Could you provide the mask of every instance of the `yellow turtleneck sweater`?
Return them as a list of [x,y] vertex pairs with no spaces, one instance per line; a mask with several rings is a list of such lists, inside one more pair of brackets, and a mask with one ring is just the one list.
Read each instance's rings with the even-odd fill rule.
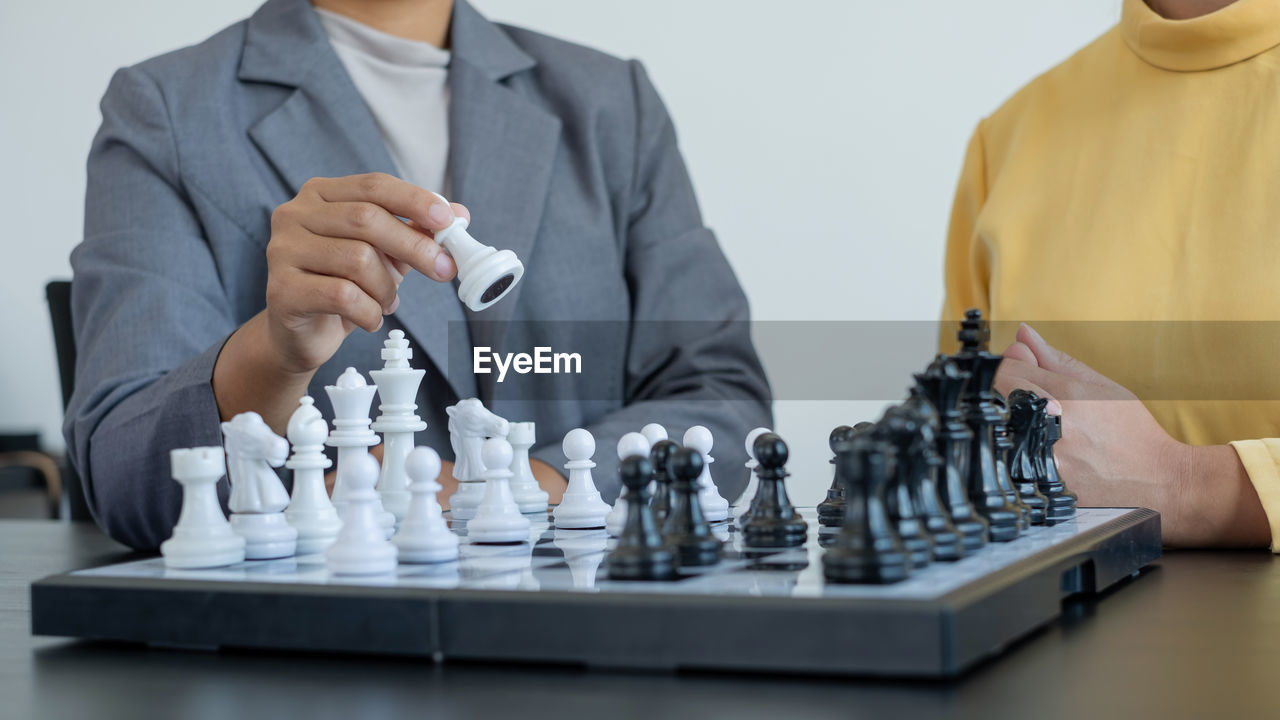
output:
[[1219,11],[1192,20],[1166,21],[1139,0],[1125,0],[1120,24],[1058,66],[1034,80],[979,125],[969,145],[951,219],[946,258],[945,320],[959,320],[968,306],[982,309],[993,321],[993,349],[1011,340],[1018,320],[1034,325],[1046,340],[1135,392],[1171,436],[1192,444],[1233,444],[1255,486],[1272,526],[1273,548],[1280,547],[1280,243],[1280,0],[1239,0]]

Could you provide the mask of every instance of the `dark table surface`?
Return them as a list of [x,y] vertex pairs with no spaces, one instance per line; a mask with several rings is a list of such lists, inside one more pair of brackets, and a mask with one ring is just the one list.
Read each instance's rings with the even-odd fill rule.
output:
[[124,560],[130,556],[91,526],[41,521],[0,521],[0,717],[101,718],[113,717],[232,718],[301,716],[359,718],[413,714],[418,717],[594,718],[598,719],[700,717],[766,718],[857,717],[1275,717],[1280,716],[1280,566],[1265,552],[1172,552],[1147,571],[1096,600],[1070,602],[1063,618],[955,681],[888,681],[716,674],[636,674],[564,668],[462,664],[437,665],[421,660],[238,651],[192,652],[31,637],[28,583],[50,574]]

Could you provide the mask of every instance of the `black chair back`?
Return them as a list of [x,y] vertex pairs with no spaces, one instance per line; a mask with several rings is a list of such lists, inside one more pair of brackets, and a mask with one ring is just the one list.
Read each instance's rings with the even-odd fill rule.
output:
[[[46,284],[46,297],[49,307],[60,379],[63,406],[65,411],[74,389],[76,356],[76,349],[72,323],[71,302],[71,282],[66,280],[53,280]],[[76,521],[86,521],[91,519],[84,492],[83,484],[70,463],[66,463],[63,474],[63,492],[67,500],[70,519]]]

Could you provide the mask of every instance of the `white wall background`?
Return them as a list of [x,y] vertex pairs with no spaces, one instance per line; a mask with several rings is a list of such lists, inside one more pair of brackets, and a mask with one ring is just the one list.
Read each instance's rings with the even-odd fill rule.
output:
[[[757,320],[935,320],[940,307],[943,240],[953,189],[968,136],[977,121],[1028,80],[1063,59],[1116,21],[1121,0],[950,2],[946,0],[643,0],[473,0],[486,15],[644,61],[672,113],[704,209],[749,295]],[[61,448],[59,388],[43,287],[48,278],[69,276],[68,254],[82,233],[85,156],[99,121],[97,103],[114,69],[201,39],[252,12],[259,0],[204,2],[165,0],[76,1],[56,3],[0,2],[0,200],[4,251],[0,259],[0,432],[38,430],[49,448]],[[812,503],[829,481],[825,435],[836,424],[875,418],[882,403],[779,400],[776,428],[792,443],[793,495]],[[761,348],[767,366],[777,367],[782,352],[805,353],[805,348]]]

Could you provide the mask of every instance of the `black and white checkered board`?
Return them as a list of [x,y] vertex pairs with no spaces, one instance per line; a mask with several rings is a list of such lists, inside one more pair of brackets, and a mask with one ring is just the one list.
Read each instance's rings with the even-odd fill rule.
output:
[[1049,528],[1036,527],[1014,542],[994,545],[961,562],[931,565],[898,584],[883,586],[833,585],[822,580],[822,536],[812,509],[802,510],[811,527],[805,548],[758,552],[743,548],[740,535],[727,523],[716,530],[727,543],[726,560],[714,567],[696,569],[673,582],[610,582],[602,561],[612,541],[603,531],[555,530],[543,518],[534,523],[532,543],[503,546],[462,545],[460,562],[433,566],[400,566],[394,577],[344,578],[330,576],[320,555],[245,563],[216,571],[173,571],[155,558],[53,576],[32,584],[32,633],[205,648],[240,647],[414,655],[441,659],[468,658],[646,668],[710,668],[784,672],[893,675],[954,675],[1058,616],[1066,595],[1098,592],[1131,575],[1161,555],[1159,515],[1147,509],[1083,508],[1074,521]]

